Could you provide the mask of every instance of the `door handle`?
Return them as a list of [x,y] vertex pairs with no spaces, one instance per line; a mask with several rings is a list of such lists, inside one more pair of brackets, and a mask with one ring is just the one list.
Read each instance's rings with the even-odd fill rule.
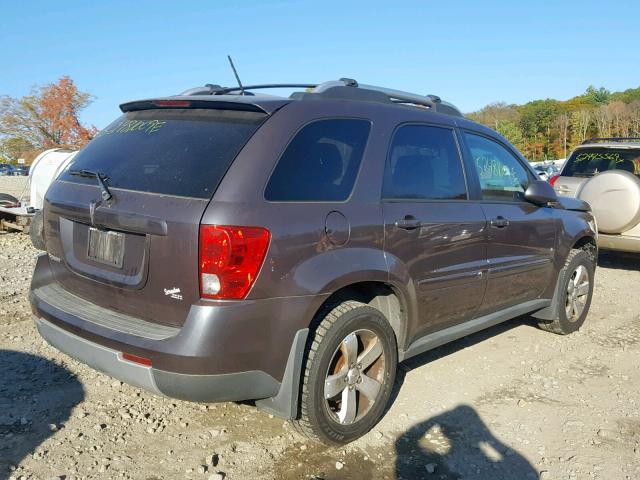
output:
[[503,228],[509,226],[510,222],[505,218],[502,216],[498,216],[497,218],[493,219],[490,223],[492,227],[499,228]]
[[411,215],[407,215],[402,219],[395,221],[395,227],[407,230],[411,230],[419,228],[422,224],[422,222]]

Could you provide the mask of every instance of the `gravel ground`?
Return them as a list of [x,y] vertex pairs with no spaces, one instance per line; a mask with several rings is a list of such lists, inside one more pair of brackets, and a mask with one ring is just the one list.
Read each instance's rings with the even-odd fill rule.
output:
[[201,405],[156,397],[91,370],[46,345],[37,334],[30,319],[27,292],[36,253],[23,234],[0,234],[0,478],[27,479],[131,478],[254,479],[288,478],[313,479],[536,479],[640,479],[640,298],[636,290],[640,284],[640,256],[602,255],[597,273],[596,293],[588,320],[581,331],[566,338],[539,331],[529,317],[514,320],[412,359],[402,366],[393,402],[381,423],[372,432],[345,448],[327,449],[305,441],[281,420],[240,404]]
[[18,198],[24,192],[26,196],[24,198],[28,198],[29,192],[24,189],[28,181],[29,177],[25,176],[0,176],[0,193],[6,193]]

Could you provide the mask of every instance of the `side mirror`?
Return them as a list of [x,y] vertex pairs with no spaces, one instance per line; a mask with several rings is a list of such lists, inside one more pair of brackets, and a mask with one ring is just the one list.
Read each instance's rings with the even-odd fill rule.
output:
[[552,186],[546,181],[538,180],[539,181],[534,181],[529,185],[524,194],[525,200],[537,205],[543,206],[558,201],[558,198],[556,193]]

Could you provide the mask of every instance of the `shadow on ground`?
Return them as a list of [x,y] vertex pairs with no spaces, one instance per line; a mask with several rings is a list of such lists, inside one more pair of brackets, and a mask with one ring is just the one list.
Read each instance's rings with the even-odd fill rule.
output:
[[[518,452],[498,440],[471,406],[461,405],[454,409],[417,424],[399,436],[395,442],[395,475],[397,479],[439,479],[444,480],[463,479],[486,480],[518,480],[539,479],[538,474],[534,467]],[[403,385],[406,373],[427,364],[506,332],[521,325],[536,325],[536,320],[530,316],[524,315],[462,338],[407,360],[400,365],[391,399],[388,408],[392,406]]]
[[395,442],[396,459],[395,472],[397,479],[433,479],[452,480],[457,479],[492,480],[523,480],[539,478],[537,471],[522,455],[496,438],[474,409],[467,405],[462,405],[417,424],[400,436]]
[[33,453],[36,448],[49,437],[55,435],[56,431],[63,428],[65,423],[74,407],[84,399],[84,390],[82,384],[69,370],[42,357],[11,350],[0,350],[0,478],[7,478],[10,474],[10,467],[19,464],[22,459]]
[[[526,480],[539,478],[535,468],[519,453],[496,438],[471,406],[463,405],[417,424],[403,432],[390,432],[385,436],[390,437],[389,443],[381,446],[349,447],[327,447],[307,442],[301,452],[302,436],[286,450],[276,463],[276,478],[306,478],[314,480],[368,480],[374,478],[444,480],[462,479],[485,480]],[[397,372],[396,381],[385,415],[394,403],[403,385],[406,373],[410,371],[522,325],[535,325],[536,320],[528,316],[522,316],[476,333],[437,348],[403,362]],[[335,464],[337,460],[345,464],[340,470],[336,470]]]
[[598,266],[614,269],[625,270],[640,270],[640,253],[633,253],[610,251],[600,251],[598,258]]

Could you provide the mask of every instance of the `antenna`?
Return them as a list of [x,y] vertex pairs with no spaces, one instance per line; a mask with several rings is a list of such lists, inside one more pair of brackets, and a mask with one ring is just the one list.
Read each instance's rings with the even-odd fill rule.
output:
[[228,59],[238,84],[240,88],[241,95],[245,95],[244,90],[244,88],[241,82],[236,69],[234,65],[233,61],[230,55],[228,55]]

